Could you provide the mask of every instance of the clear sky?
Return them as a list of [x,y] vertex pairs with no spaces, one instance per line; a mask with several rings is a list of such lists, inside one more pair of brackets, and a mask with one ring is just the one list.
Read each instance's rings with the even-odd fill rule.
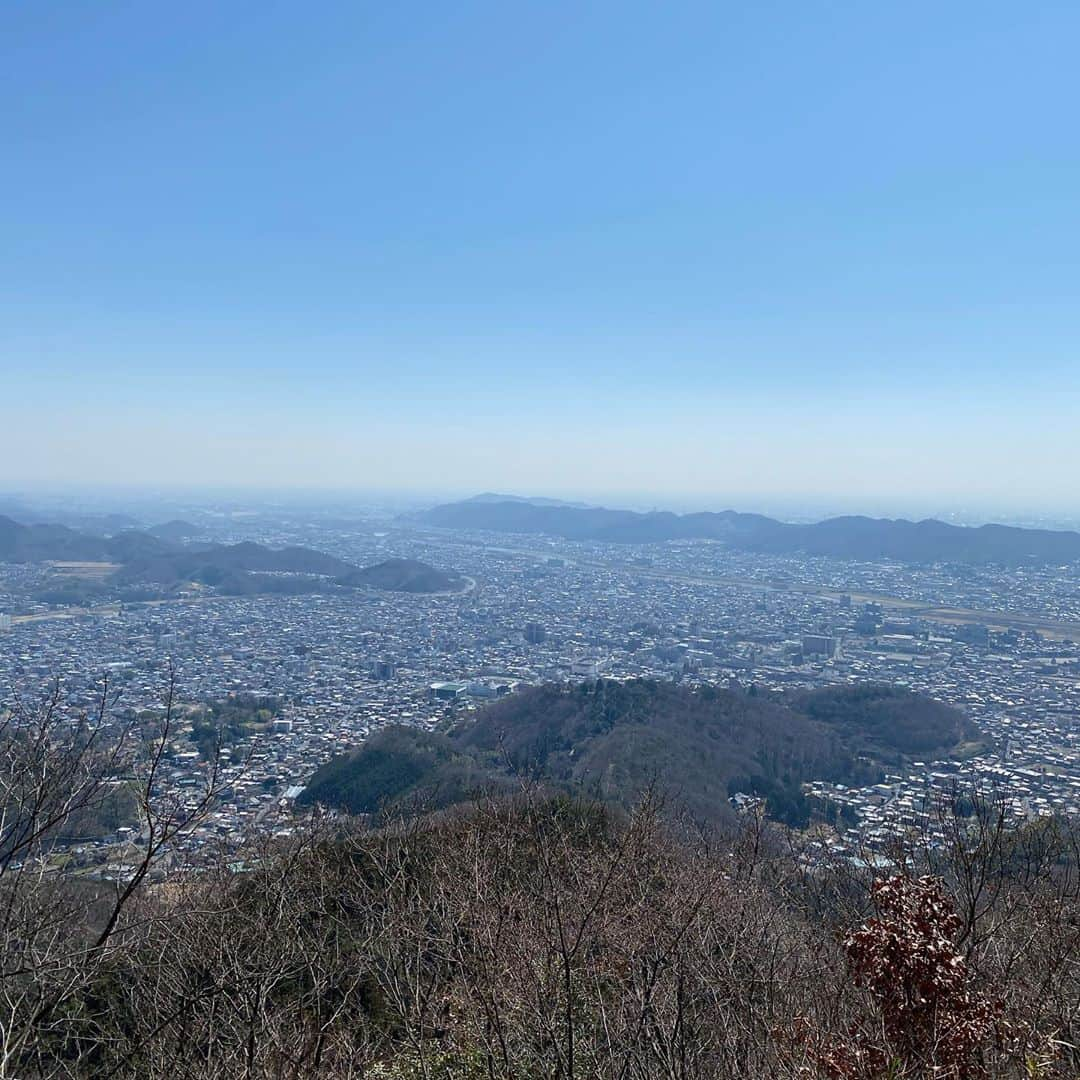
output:
[[11,0],[0,6],[0,404],[5,432],[0,481],[7,489],[92,482],[490,489],[528,492],[813,493],[1080,501],[1080,4],[952,0],[890,2],[363,2]]

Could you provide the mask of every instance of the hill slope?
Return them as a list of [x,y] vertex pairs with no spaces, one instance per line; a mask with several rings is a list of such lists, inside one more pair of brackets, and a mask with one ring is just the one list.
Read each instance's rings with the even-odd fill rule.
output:
[[364,587],[421,594],[455,591],[463,586],[465,579],[415,560],[393,559],[370,567],[360,568],[328,554],[301,547],[271,549],[255,543],[246,543],[187,549],[130,561],[116,574],[115,581],[126,584],[138,583],[179,584],[191,581],[211,586],[228,593],[328,591],[338,587]]
[[83,561],[122,562],[135,547],[142,553],[167,551],[170,545],[148,534],[126,530],[110,538],[83,533],[62,525],[44,524],[21,524],[8,517],[0,517],[0,561],[20,563],[47,561]]
[[352,569],[337,579],[338,583],[349,587],[370,587],[384,590],[414,593],[434,593],[460,591],[467,583],[462,576],[442,571],[420,561],[408,559],[391,559],[363,569]]
[[216,545],[194,548],[181,548],[170,545],[167,549],[127,559],[113,578],[117,584],[153,584],[167,586],[196,582],[217,588],[225,592],[243,593],[263,591],[308,591],[319,582],[305,579],[277,580],[255,576],[268,574],[291,575],[337,575],[353,570],[351,564],[318,551],[295,547],[275,550],[250,542],[233,545]]
[[[108,583],[121,588],[152,586],[168,588],[194,582],[230,595],[269,592],[297,593],[328,590],[339,587],[365,587],[421,594],[458,591],[467,583],[463,577],[416,560],[393,559],[365,568],[313,549],[296,546],[273,549],[257,543],[182,545],[151,531],[126,530],[110,537],[93,536],[58,525],[24,525],[6,517],[0,517],[0,561],[20,563],[60,561],[100,562],[118,564]],[[80,602],[99,595],[105,586],[98,584],[91,590],[81,584],[82,593],[71,591],[71,602]],[[191,527],[175,522],[157,529],[158,533],[181,534]]]
[[194,525],[182,520],[176,519],[153,526],[146,531],[152,535],[165,540],[175,542],[182,542],[190,539],[198,535],[200,530]]
[[627,807],[655,780],[696,817],[716,820],[728,812],[727,796],[739,789],[766,797],[772,815],[797,824],[808,815],[800,784],[811,779],[876,781],[882,764],[902,762],[909,753],[944,753],[971,734],[960,712],[909,692],[882,686],[845,687],[782,698],[710,688],[691,689],[670,683],[642,680],[624,683],[602,681],[574,686],[539,686],[492,704],[475,719],[444,735],[394,727],[375,734],[358,752],[334,759],[314,774],[303,799],[364,813],[423,794],[434,806],[459,802],[473,789],[506,787],[525,775],[553,789],[583,792]]

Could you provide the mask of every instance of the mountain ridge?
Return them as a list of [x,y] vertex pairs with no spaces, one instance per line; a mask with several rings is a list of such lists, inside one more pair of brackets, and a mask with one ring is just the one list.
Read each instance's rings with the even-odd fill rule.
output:
[[768,554],[805,554],[872,561],[885,559],[911,563],[945,562],[975,564],[1065,563],[1080,560],[1080,533],[991,524],[972,527],[953,525],[933,518],[914,521],[847,514],[811,524],[786,523],[763,515],[726,510],[684,514],[544,505],[516,500],[503,502],[475,501],[442,504],[420,514],[421,523],[442,528],[556,536],[568,540],[650,544],[679,540],[715,540],[738,550]]
[[461,591],[467,583],[465,578],[459,574],[442,571],[418,560],[394,558],[367,567],[348,571],[336,579],[337,584],[349,587],[368,587],[413,593],[441,593]]
[[[329,554],[297,545],[275,549],[248,540],[235,544],[180,545],[148,531],[128,530],[107,537],[78,532],[62,525],[22,524],[0,515],[0,561],[20,563],[43,562],[90,562],[116,564],[109,582],[122,587],[154,586],[167,587],[190,583],[209,586],[231,595],[264,592],[310,592],[332,587],[364,587],[421,594],[456,591],[464,586],[465,578],[416,560],[392,559],[364,568]],[[265,575],[290,575],[275,578]]]

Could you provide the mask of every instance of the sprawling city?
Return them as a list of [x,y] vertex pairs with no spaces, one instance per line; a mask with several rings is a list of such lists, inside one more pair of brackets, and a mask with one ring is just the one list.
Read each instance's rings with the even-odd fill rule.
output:
[[[330,759],[359,747],[370,733],[393,723],[435,730],[496,698],[544,683],[647,679],[768,690],[875,682],[899,685],[957,707],[974,723],[978,735],[949,760],[916,760],[862,788],[812,779],[804,787],[820,822],[830,806],[845,811],[819,843],[830,852],[866,852],[933,822],[938,798],[965,788],[1005,802],[1013,822],[1080,813],[1080,603],[1075,566],[959,567],[741,553],[709,540],[632,545],[427,527],[422,516],[370,504],[345,521],[269,508],[202,509],[186,533],[188,545],[256,543],[277,548],[303,545],[360,566],[405,558],[454,571],[461,581],[453,590],[418,594],[370,587],[342,594],[232,595],[190,582],[152,599],[122,600],[105,589],[89,608],[56,601],[57,583],[101,579],[115,566],[61,561],[3,564],[0,670],[7,694],[48,694],[58,681],[62,709],[74,721],[94,710],[107,680],[112,709],[150,717],[163,712],[168,671],[176,672],[176,718],[161,779],[165,792],[197,798],[210,764],[196,739],[205,710],[223,699],[259,699],[269,709],[229,746],[220,795],[210,813],[162,855],[156,873],[189,864],[224,842],[239,846],[254,829],[287,835],[300,813],[294,803],[315,771]],[[137,823],[125,821],[114,833],[66,841],[81,874],[124,877]]]
[[1080,183],[1080,4],[496,0],[431,3],[36,0],[0,4],[0,416],[0,1080],[1078,1080],[1080,1073]]

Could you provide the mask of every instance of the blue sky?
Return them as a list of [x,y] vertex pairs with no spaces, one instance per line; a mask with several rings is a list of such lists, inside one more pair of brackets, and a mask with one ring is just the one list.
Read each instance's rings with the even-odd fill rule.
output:
[[591,493],[924,495],[1074,505],[1080,457],[1080,141],[1077,137],[1079,6],[1065,3],[510,3],[58,3],[29,0],[0,8],[0,237],[0,358],[8,452],[0,461],[0,485],[199,483]]

